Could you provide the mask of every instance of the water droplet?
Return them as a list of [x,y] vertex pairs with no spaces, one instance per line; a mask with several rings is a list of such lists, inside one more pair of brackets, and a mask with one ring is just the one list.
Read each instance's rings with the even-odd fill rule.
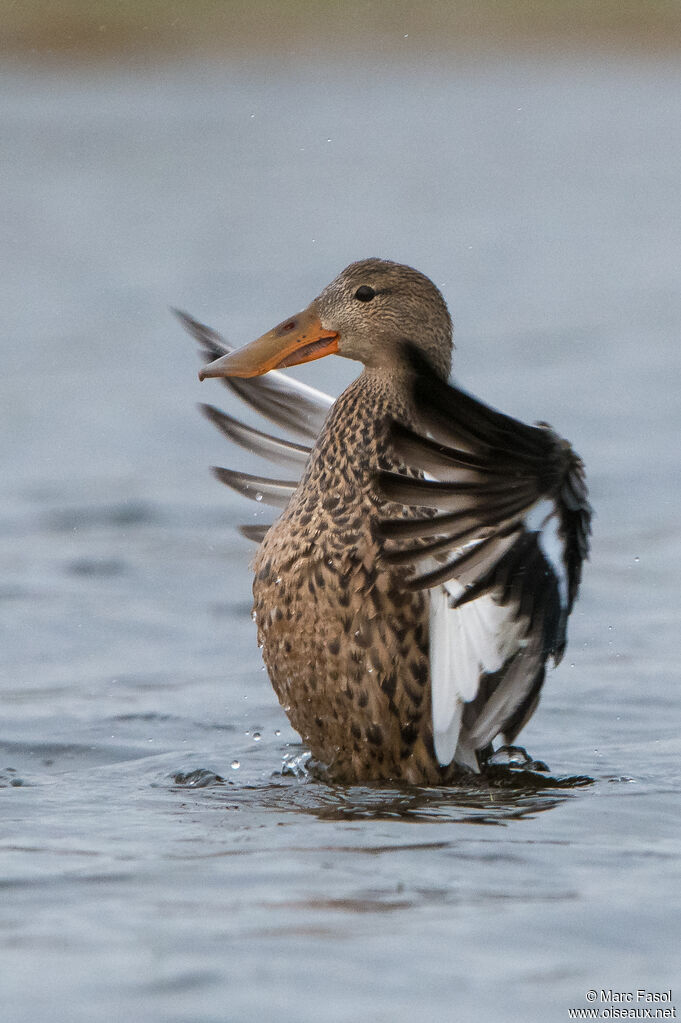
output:
[[260,741],[261,737],[261,733],[257,731],[254,731],[252,737],[255,742]]
[[640,557],[635,555],[634,560],[635,563],[639,563],[640,561]]
[[278,576],[275,581],[276,586],[277,585],[280,585],[282,581],[281,577]]
[[258,502],[262,502],[263,498],[263,494],[261,492],[257,492],[255,495],[255,500]]
[[281,735],[281,731],[278,729],[277,728],[274,732],[275,736],[279,736]]
[[251,617],[253,622],[257,623],[257,613],[254,609],[251,613]]
[[240,768],[240,761],[236,759],[232,761],[230,767],[234,770],[236,770]]
[[305,779],[308,775],[307,765],[311,758],[311,753],[307,751],[299,755],[291,757],[287,755],[283,758],[282,771],[282,775],[292,775],[300,780]]

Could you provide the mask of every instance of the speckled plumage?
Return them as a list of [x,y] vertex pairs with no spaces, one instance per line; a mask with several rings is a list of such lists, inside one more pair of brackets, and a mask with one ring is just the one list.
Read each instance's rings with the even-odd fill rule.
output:
[[294,726],[317,760],[327,765],[333,777],[348,782],[364,779],[402,779],[414,783],[436,783],[453,772],[440,768],[433,755],[428,665],[428,595],[404,590],[404,571],[381,566],[380,554],[383,544],[374,527],[380,514],[375,489],[375,470],[400,468],[388,452],[387,433],[392,418],[411,423],[412,415],[403,393],[380,374],[366,370],[337,401],[314,448],[301,483],[285,511],[268,532],[255,558],[254,608],[264,660],[278,698]]
[[[431,785],[450,780],[462,769],[477,771],[485,763],[497,735],[511,743],[536,708],[549,656],[558,662],[565,647],[567,621],[577,593],[590,530],[590,512],[581,460],[549,427],[522,424],[448,384],[452,347],[452,323],[442,295],[429,279],[410,267],[374,259],[351,264],[305,309],[241,350],[231,352],[214,332],[182,314],[183,322],[212,359],[200,377],[221,377],[233,391],[279,425],[315,442],[312,448],[264,434],[209,406],[205,413],[232,440],[304,473],[298,483],[217,468],[217,477],[240,493],[284,508],[265,536],[248,526],[245,535],[262,541],[254,562],[254,609],[260,646],[274,689],[292,724],[332,778],[345,782],[388,779]],[[364,363],[364,371],[336,402],[300,383],[291,384],[278,369],[334,353]]]

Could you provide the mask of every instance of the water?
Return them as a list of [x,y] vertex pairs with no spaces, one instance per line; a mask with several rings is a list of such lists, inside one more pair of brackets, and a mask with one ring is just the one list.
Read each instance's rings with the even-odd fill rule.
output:
[[[476,1019],[563,1021],[592,988],[679,988],[679,544],[680,323],[678,182],[681,169],[681,72],[673,61],[619,61],[576,56],[551,63],[507,59],[385,66],[192,65],[71,72],[6,65],[1,72],[0,129],[4,143],[0,283],[3,334],[0,573],[2,648],[0,754],[0,978],[4,1019],[19,1023],[132,1019],[140,1021]],[[206,471],[210,463],[247,466],[193,410],[194,400],[221,401],[221,387],[196,382],[197,356],[166,308],[178,304],[244,342],[301,307],[348,261],[371,254],[412,262],[440,283],[454,311],[459,381],[512,414],[550,421],[585,456],[596,511],[594,547],[564,664],[549,679],[541,707],[520,740],[552,773],[499,777],[497,784],[453,791],[332,787],[306,775],[297,743],[261,669],[250,612],[249,545],[234,534],[233,523],[265,521],[268,510],[230,496]],[[300,369],[307,381],[338,392],[354,371],[339,359]]]

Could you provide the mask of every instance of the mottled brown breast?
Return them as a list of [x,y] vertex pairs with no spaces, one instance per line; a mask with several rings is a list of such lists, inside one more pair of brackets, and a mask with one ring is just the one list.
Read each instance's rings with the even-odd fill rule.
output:
[[382,566],[380,556],[382,542],[375,528],[380,512],[372,483],[377,468],[397,469],[387,453],[387,428],[393,416],[408,421],[410,411],[377,380],[366,372],[346,391],[333,408],[311,456],[307,470],[286,510],[266,535],[255,560],[254,609],[265,663],[281,704],[315,758],[328,766],[333,777],[348,781],[395,778],[417,783],[442,781],[443,773],[435,761],[432,748],[428,654],[428,595],[403,588],[403,571]]

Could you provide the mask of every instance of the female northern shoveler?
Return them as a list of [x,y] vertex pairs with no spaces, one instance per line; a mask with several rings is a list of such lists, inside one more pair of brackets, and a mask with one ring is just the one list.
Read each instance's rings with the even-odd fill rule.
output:
[[[511,744],[537,706],[548,657],[560,659],[588,545],[590,521],[582,463],[569,446],[546,425],[529,426],[501,414],[447,383],[452,351],[452,324],[442,294],[426,276],[407,266],[372,258],[348,266],[306,309],[239,351],[231,351],[214,332],[183,315],[184,322],[213,360],[199,376],[218,377],[265,415],[314,443],[312,447],[263,434],[206,405],[207,415],[232,439],[262,455],[299,468],[301,480],[273,480],[219,468],[218,477],[242,493],[284,508],[267,532],[245,527],[246,534],[261,541],[254,565],[254,610],[265,663],[279,700],[313,755],[339,780],[399,779],[428,785],[450,780],[461,768],[478,771],[499,737]],[[334,353],[364,363],[363,372],[336,401],[275,371]]]

